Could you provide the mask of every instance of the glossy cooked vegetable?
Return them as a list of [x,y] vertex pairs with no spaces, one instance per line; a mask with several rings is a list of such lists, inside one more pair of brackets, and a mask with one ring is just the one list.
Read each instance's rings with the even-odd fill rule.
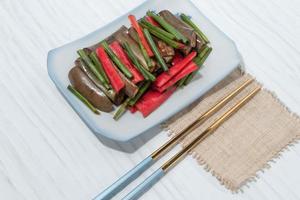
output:
[[205,43],[209,43],[209,41],[207,37],[205,35],[199,28],[196,24],[192,22],[192,21],[189,17],[182,13],[180,16],[183,21],[195,30],[195,31],[198,35]]
[[172,61],[172,64],[173,66],[179,62],[183,59],[183,56],[179,53],[177,52],[174,57]]
[[115,41],[114,42],[110,44],[110,47],[116,55],[121,61],[123,64],[124,62],[125,67],[130,71],[133,76],[132,82],[135,83],[135,84],[144,80],[144,78],[140,72],[135,68],[133,64],[130,60],[128,56],[125,52],[122,47],[119,43],[120,42]]
[[188,39],[188,44],[187,42],[185,48],[182,49],[182,52],[186,55],[196,46],[196,42],[197,36],[194,30],[186,24],[180,19],[173,15],[170,11],[164,10],[165,11],[161,11],[159,14],[164,20],[170,24],[183,35]]
[[70,82],[75,89],[84,97],[95,107],[100,110],[106,112],[110,112],[114,109],[111,102],[108,98],[86,75],[79,67],[73,67],[70,71],[68,77],[69,75],[69,78]]
[[160,16],[151,11],[149,11],[148,10],[147,15],[151,17],[156,21],[165,29],[169,32],[173,34],[177,40],[181,40],[183,43],[187,44],[188,40],[186,37],[177,30],[170,24],[164,19]]
[[154,86],[158,88],[163,86],[165,84],[173,77],[177,74],[190,62],[196,57],[197,53],[195,52],[191,52],[189,55],[179,62],[173,66],[172,66],[168,72],[165,72],[159,75],[156,80],[153,84]]
[[100,90],[104,92],[107,97],[116,105],[120,105],[124,99],[124,93],[121,92],[117,94],[113,89],[106,89],[102,84],[95,76],[93,73],[85,63],[84,63],[80,58],[75,61],[75,65],[81,69],[89,78]]
[[195,71],[198,70],[198,66],[193,62],[191,62],[186,66],[176,75],[172,78],[166,83],[162,86],[158,88],[156,88],[154,89],[162,93],[163,92],[177,83],[177,82],[190,74]]
[[156,78],[156,77],[144,68],[139,62],[135,56],[132,50],[130,45],[126,42],[123,45],[123,46],[127,53],[129,57],[134,64],[142,74],[146,80],[154,81]]
[[165,42],[169,45],[173,47],[173,48],[180,49],[185,49],[186,47],[187,46],[183,44],[176,41],[170,39],[164,35],[163,35],[160,33],[154,30],[149,30],[149,32],[158,38]]
[[144,47],[139,39],[137,40],[139,41],[137,41],[141,50],[142,54],[143,54],[144,58],[146,61],[149,71],[152,71],[152,68],[155,66],[153,61],[152,60],[148,55],[145,48]]
[[133,77],[130,71],[126,68],[122,62],[111,49],[106,41],[103,41],[101,44],[104,49],[111,59],[123,73],[126,77],[131,79]]
[[131,24],[136,31],[139,37],[139,39],[141,42],[141,43],[146,50],[149,57],[152,57],[154,55],[150,47],[150,46],[147,41],[142,30],[142,29],[136,19],[134,15],[129,15],[128,17],[131,23]]
[[118,72],[121,78],[125,84],[125,86],[124,91],[127,96],[131,98],[135,96],[137,94],[138,90],[137,84],[136,86],[131,80],[130,80],[125,77],[123,73],[122,75],[122,72],[117,69]]
[[151,81],[150,83],[149,81],[145,83],[140,87],[139,91],[135,97],[131,99],[130,100],[128,104],[130,106],[134,106],[136,103],[147,90],[150,86],[151,85]]
[[86,64],[91,70],[97,78],[98,79],[101,81],[105,88],[109,89],[109,85],[108,84],[105,80],[105,79],[102,75],[98,70],[92,61],[87,54],[83,49],[78,50],[77,52],[80,57]]
[[153,25],[159,27],[161,26],[151,17],[146,15],[145,17],[146,21],[147,21]]
[[185,23],[180,19],[167,10],[162,10],[164,11],[159,12],[159,14],[165,21],[171,25],[183,35],[188,39],[188,45],[192,47],[195,47],[196,45],[196,34],[192,28],[191,28]]
[[[95,65],[97,69],[104,79],[104,84],[107,84],[109,87],[109,85],[110,83],[108,78],[102,66],[102,65],[99,60],[96,53],[94,51],[90,53],[90,57],[93,62]],[[107,88],[109,89],[111,87]]]
[[118,31],[113,34],[114,39],[118,41],[121,45],[124,45],[124,43],[128,43],[130,46],[134,55],[138,60],[139,62],[144,68],[149,70],[147,64],[141,51],[137,43],[137,42],[130,37],[127,33],[128,29],[124,26],[122,26]]
[[96,51],[97,55],[108,77],[113,88],[116,93],[119,93],[125,86],[125,84],[120,76],[120,75],[114,66],[112,62],[109,58],[109,57],[106,53],[103,47],[100,47],[96,49]]
[[129,98],[126,100],[125,101],[118,109],[116,113],[115,113],[113,118],[115,119],[113,120],[117,120],[116,121],[120,119],[121,116],[125,113],[127,109],[128,103],[130,99]]
[[73,94],[82,102],[93,112],[98,115],[101,113],[91,104],[91,103],[76,90],[73,86],[69,85],[67,86],[69,87],[67,87],[69,91]]
[[184,82],[184,85],[186,85],[190,83],[190,82],[199,70],[200,68],[203,64],[207,58],[210,54],[212,50],[212,48],[209,48],[206,53],[205,53],[201,59],[194,61],[196,62],[198,66],[198,70],[197,70],[188,76]]
[[185,13],[177,16],[167,10],[163,10],[157,14],[152,11],[148,11],[144,17],[136,19],[134,15],[129,15],[128,18],[131,24],[129,28],[122,26],[114,33],[103,39],[95,45],[78,50],[79,58],[75,61],[76,67],[72,68],[69,74],[71,85],[67,88],[96,114],[99,109],[109,113],[113,108],[113,104],[119,106],[113,117],[115,120],[119,120],[122,115],[128,110],[133,113],[137,111],[141,112],[145,118],[160,106],[173,94],[175,90],[186,85],[190,82],[212,51],[207,38]]
[[160,106],[175,92],[176,88],[177,87],[173,87],[168,90],[162,93],[152,90],[151,89],[147,91],[145,95],[137,102],[135,106],[137,109],[137,110],[141,112],[144,117],[146,117],[149,115]]
[[157,40],[156,42],[158,50],[159,50],[159,52],[163,58],[168,57],[174,58],[172,57],[175,55],[175,51],[173,47],[172,49],[172,47],[168,45],[164,42],[160,40]]
[[148,42],[149,42],[150,45],[152,50],[153,50],[155,56],[159,63],[163,69],[164,71],[168,71],[168,68],[165,62],[159,52],[157,48],[155,43],[154,42],[152,37],[148,30],[149,29],[145,29],[143,30]]
[[151,29],[152,30],[159,33],[160,34],[167,38],[171,40],[174,40],[175,38],[176,37],[172,34],[159,27],[152,24],[144,19],[143,18],[140,22],[140,23],[143,27],[148,29],[151,33]]

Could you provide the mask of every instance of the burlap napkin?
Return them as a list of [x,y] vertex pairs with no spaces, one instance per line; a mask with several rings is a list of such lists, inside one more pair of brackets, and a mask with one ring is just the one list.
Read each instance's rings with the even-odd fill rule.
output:
[[[300,137],[300,121],[299,117],[292,113],[283,106],[273,94],[264,89],[257,94],[251,101],[235,114],[210,136],[193,150],[193,154],[197,160],[199,164],[203,165],[206,170],[211,172],[225,187],[233,191],[238,191],[247,181],[255,179],[257,171],[269,167],[268,162],[277,157],[282,150]],[[215,87],[204,97],[184,111],[175,116],[166,122],[165,127],[173,135],[177,133],[188,125],[198,116],[209,108],[215,103],[251,76],[246,74],[243,74],[239,71],[235,71]],[[183,140],[182,144],[185,145],[212,123],[217,118],[258,85],[255,81],[236,97],[221,110]]]

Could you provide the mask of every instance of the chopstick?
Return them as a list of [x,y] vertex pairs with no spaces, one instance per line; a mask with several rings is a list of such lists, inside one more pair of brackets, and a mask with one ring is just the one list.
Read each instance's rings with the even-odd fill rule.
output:
[[191,142],[185,147],[166,162],[157,170],[147,178],[140,184],[124,197],[122,200],[133,200],[138,198],[145,192],[149,189],[161,178],[173,167],[193,149],[218,128],[228,119],[255,96],[261,89],[261,87],[259,86],[242,99],[230,109],[227,111],[220,117],[216,120],[205,130],[199,135]]
[[205,122],[207,119],[218,111],[227,103],[238,94],[254,80],[250,79],[243,83],[235,89],[220,100],[208,110],[199,116],[195,121],[172,138],[151,154],[129,171],[115,182],[93,199],[96,200],[105,200],[110,199],[114,196],[145,171],[162,156],[165,154],[173,147],[183,138],[196,128],[201,124]]

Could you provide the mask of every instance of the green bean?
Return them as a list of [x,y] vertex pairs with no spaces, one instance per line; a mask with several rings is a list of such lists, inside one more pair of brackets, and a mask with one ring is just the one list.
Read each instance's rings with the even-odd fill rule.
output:
[[141,73],[144,77],[146,80],[155,81],[156,77],[148,71],[140,64],[138,60],[135,56],[132,50],[127,42],[125,42],[122,44],[128,56],[131,60],[133,63]]
[[67,86],[69,87],[67,87],[69,91],[73,94],[83,103],[93,112],[96,114],[100,114],[100,113],[91,103],[76,90],[73,86],[69,85]]
[[90,69],[96,77],[96,78],[100,80],[101,82],[105,87],[105,88],[109,89],[110,88],[108,84],[106,82],[104,78],[97,69],[96,67],[89,57],[83,49],[78,50],[77,52],[80,57],[86,64]]
[[160,64],[164,71],[168,71],[168,68],[165,62],[160,54],[158,48],[157,50],[156,44],[155,44],[149,31],[147,30],[149,29],[143,29],[144,34],[150,46],[153,51],[156,58]]
[[173,40],[175,39],[175,36],[172,34],[158,27],[153,25],[146,20],[144,19],[142,19],[140,23],[143,27],[149,29],[150,33],[152,29],[153,30],[160,33],[161,34],[170,39]]
[[181,14],[180,16],[182,20],[192,28],[194,29],[197,34],[205,43],[209,43],[209,41],[205,34],[201,31],[195,23],[186,15],[185,14]]
[[113,119],[117,121],[118,120],[119,120],[122,115],[127,111],[127,107],[130,100],[130,98],[127,98],[124,102],[124,103],[120,105],[120,106],[114,115]]
[[104,79],[106,84],[109,84],[110,82],[107,76],[105,71],[104,70],[102,65],[98,58],[98,57],[95,52],[92,52],[90,55],[90,57],[98,69],[99,73],[103,76]]
[[125,66],[121,61],[115,54],[111,49],[107,43],[108,42],[104,41],[102,42],[101,43],[102,47],[103,47],[109,56],[117,66],[123,73],[127,78],[131,78],[134,76],[131,73]]
[[150,86],[151,84],[151,82],[147,81],[149,82],[147,82],[141,86],[138,92],[135,96],[136,97],[134,97],[129,101],[129,105],[132,106],[136,104],[136,103],[147,90]]
[[188,85],[196,74],[200,69],[200,68],[203,64],[207,58],[210,54],[212,50],[212,49],[213,48],[209,47],[205,54],[200,60],[194,62],[198,65],[199,69],[193,72],[187,76],[185,82],[184,80],[184,85]]
[[149,16],[153,18],[154,18],[154,20],[158,22],[161,26],[169,32],[173,34],[177,40],[181,40],[183,43],[187,44],[189,40],[175,28],[167,22],[160,16],[151,11],[148,11],[147,14]]

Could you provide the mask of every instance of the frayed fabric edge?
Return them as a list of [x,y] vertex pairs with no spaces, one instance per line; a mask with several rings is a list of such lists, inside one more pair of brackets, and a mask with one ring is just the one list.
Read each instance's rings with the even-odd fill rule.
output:
[[[260,166],[258,170],[257,170],[246,179],[240,183],[238,184],[233,183],[232,181],[224,177],[223,177],[210,166],[205,160],[200,157],[202,156],[193,150],[190,153],[194,159],[196,159],[199,165],[203,166],[204,170],[211,173],[220,183],[222,185],[226,188],[234,193],[244,192],[243,191],[244,187],[249,187],[249,183],[256,182],[260,177],[261,176],[257,174],[260,172],[264,173],[265,171],[266,170],[271,168],[271,164],[276,162],[276,160],[283,156],[281,154],[288,150],[296,144],[298,144],[300,139],[300,132],[294,136],[291,140],[284,144],[283,145],[278,151],[274,152],[274,154],[271,159],[270,159],[265,163]],[[283,109],[289,113],[292,118],[294,118],[297,123],[300,123],[300,119],[299,115],[294,112],[283,103],[278,97],[275,93],[265,88],[262,90],[270,94]],[[161,124],[161,128],[166,132],[169,137],[175,136],[175,132],[169,128],[169,123],[168,121]],[[253,75],[247,73],[242,69],[240,68],[243,75],[249,74],[248,75],[252,76]],[[255,81],[262,85],[260,82],[255,79]],[[185,145],[181,143],[181,147]]]

